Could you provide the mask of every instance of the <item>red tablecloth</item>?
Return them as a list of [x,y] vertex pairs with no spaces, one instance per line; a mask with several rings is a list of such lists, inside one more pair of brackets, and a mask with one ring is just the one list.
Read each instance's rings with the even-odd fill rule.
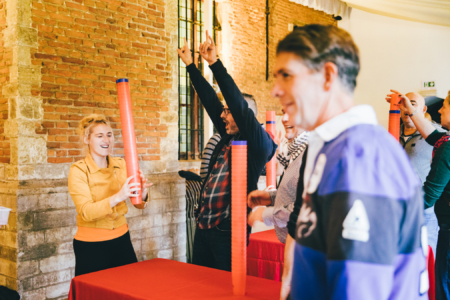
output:
[[250,234],[250,240],[247,252],[247,274],[253,276],[269,279],[277,281],[281,281],[282,271],[283,273],[284,251],[284,244],[279,241],[275,233],[275,229],[266,231]]
[[247,289],[246,296],[233,296],[231,277],[232,273],[164,259],[154,259],[133,264],[79,276],[72,279],[69,296],[69,300],[113,300],[117,299],[124,300],[167,299],[232,299],[237,300],[278,299],[281,284],[277,282],[250,276],[247,277]]
[[435,261],[433,251],[431,247],[432,246],[428,246],[428,256],[427,263],[429,279],[429,289],[428,293],[429,297],[429,300],[435,300]]

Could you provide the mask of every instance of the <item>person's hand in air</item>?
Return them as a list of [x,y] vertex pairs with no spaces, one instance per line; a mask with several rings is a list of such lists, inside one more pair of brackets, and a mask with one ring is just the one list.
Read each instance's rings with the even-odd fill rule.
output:
[[214,64],[217,60],[216,51],[216,47],[214,41],[208,33],[207,29],[206,32],[206,38],[205,42],[201,44],[199,48],[199,52],[203,59],[205,59],[208,63],[210,65]]
[[184,45],[181,49],[177,49],[178,54],[180,58],[185,64],[187,66],[188,66],[193,63],[193,60],[191,51],[188,46],[185,37],[184,39]]

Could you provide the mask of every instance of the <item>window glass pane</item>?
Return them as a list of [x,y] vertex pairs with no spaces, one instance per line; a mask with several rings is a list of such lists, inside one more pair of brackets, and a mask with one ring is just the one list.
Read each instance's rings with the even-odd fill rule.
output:
[[[189,74],[187,73],[185,64],[179,59],[178,61],[179,105],[179,159],[198,159],[203,149],[203,109],[200,100],[195,96],[195,92],[190,85]],[[178,14],[179,18],[178,25],[178,46],[181,47],[185,44],[183,38],[186,38],[187,43],[193,51],[199,51],[193,46],[203,41],[202,35],[203,31],[203,5],[202,0],[178,0]],[[203,75],[203,66],[201,62],[195,61]],[[198,60],[198,54],[195,54],[195,60]],[[191,19],[194,17],[195,21]]]

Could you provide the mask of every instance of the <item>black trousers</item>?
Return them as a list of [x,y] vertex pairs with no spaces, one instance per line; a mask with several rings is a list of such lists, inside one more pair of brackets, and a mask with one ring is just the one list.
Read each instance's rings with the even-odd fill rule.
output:
[[197,226],[194,239],[193,256],[193,264],[213,268],[227,271],[231,271],[231,220],[229,219],[223,221],[217,226],[210,229],[201,229]]
[[137,262],[137,258],[131,242],[129,231],[121,237],[112,240],[97,242],[89,242],[79,241],[74,239],[73,244],[75,255],[76,264],[75,267],[75,276],[81,275],[94,272],[125,265]]
[[[227,271],[231,271],[231,248],[232,244],[231,237],[231,219],[225,219],[218,225],[210,229],[201,229],[197,226],[194,239],[193,256],[193,264],[213,268]],[[247,225],[247,247],[249,243],[249,236],[251,228]]]

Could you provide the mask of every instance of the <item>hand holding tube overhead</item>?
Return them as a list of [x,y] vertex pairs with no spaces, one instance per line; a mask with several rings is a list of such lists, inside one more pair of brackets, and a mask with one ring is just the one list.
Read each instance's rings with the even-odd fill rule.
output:
[[[423,113],[415,113],[411,118],[415,126],[422,136],[423,138],[427,138],[435,129],[431,122],[426,119]],[[406,114],[411,115],[416,111],[416,107],[412,105],[410,99],[401,93],[395,90],[391,89],[390,91],[395,94],[398,94],[401,99],[400,102],[400,109]],[[388,94],[386,97],[386,100],[389,104],[393,94]]]
[[392,94],[388,94],[385,99],[389,103],[391,103],[391,99],[393,95],[398,95],[400,98],[400,103],[399,101],[400,107],[400,109],[406,113],[407,114],[413,114],[416,109],[412,104],[409,98],[399,92],[395,90],[391,89]]

